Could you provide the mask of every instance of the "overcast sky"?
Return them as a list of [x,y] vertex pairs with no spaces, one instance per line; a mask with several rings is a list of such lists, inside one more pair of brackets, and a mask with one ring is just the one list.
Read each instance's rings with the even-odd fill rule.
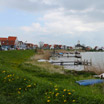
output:
[[42,41],[46,43],[54,44],[58,44],[75,45],[79,39],[82,45],[83,44],[93,46],[97,45],[100,46],[104,46],[104,0],[0,0],[0,37],[15,36],[17,36],[19,40],[28,41],[28,42],[37,43],[40,41]]

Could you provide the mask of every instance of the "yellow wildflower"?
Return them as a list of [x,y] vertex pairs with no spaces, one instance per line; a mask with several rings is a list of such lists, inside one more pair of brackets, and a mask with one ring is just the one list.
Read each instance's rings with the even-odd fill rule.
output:
[[68,94],[71,95],[70,91]]
[[2,71],[2,73],[5,73],[7,71]]
[[71,101],[74,102],[75,102],[75,100]]
[[53,92],[48,92],[51,94]]
[[18,89],[21,90],[21,88]]
[[19,92],[18,90],[18,94],[21,94],[20,90]]
[[31,87],[31,85],[27,85],[27,87]]
[[47,100],[47,102],[50,102],[50,100]]
[[7,80],[10,81],[11,81],[11,79]]
[[26,80],[25,78],[24,80]]
[[64,97],[66,95],[61,95]]
[[11,77],[13,75],[10,74],[9,76]]
[[50,98],[49,96],[48,99]]
[[58,94],[60,93],[56,93],[56,96],[60,95]]
[[54,89],[57,91],[59,89]]
[[67,102],[67,100],[64,100],[64,102]]
[[67,89],[64,89],[64,93],[66,90]]
[[9,77],[10,77],[10,75],[6,76]]

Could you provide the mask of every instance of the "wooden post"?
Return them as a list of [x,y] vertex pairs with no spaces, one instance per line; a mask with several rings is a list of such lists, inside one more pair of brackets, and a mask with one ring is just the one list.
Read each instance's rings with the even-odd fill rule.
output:
[[92,67],[92,59],[90,59],[90,64]]
[[60,65],[63,66],[63,62],[60,62]]

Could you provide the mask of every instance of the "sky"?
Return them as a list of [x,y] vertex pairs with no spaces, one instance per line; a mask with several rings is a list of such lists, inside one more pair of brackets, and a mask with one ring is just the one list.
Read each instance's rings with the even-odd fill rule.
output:
[[0,37],[17,36],[19,40],[25,41],[36,44],[43,40],[44,43],[53,44],[61,44],[66,45],[73,46],[78,43],[77,42],[79,39],[81,44],[85,44],[87,46],[104,46],[104,0],[0,0]]

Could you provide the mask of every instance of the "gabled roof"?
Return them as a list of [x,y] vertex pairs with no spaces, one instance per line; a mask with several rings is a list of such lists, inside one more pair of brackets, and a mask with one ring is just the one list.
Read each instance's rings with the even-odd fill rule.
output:
[[50,48],[52,45],[49,45]]
[[4,41],[8,40],[8,38],[0,38],[0,41]]
[[9,40],[15,41],[17,38],[18,37],[15,37],[9,36],[8,39]]
[[43,48],[44,47],[50,46],[48,44],[44,44]]

